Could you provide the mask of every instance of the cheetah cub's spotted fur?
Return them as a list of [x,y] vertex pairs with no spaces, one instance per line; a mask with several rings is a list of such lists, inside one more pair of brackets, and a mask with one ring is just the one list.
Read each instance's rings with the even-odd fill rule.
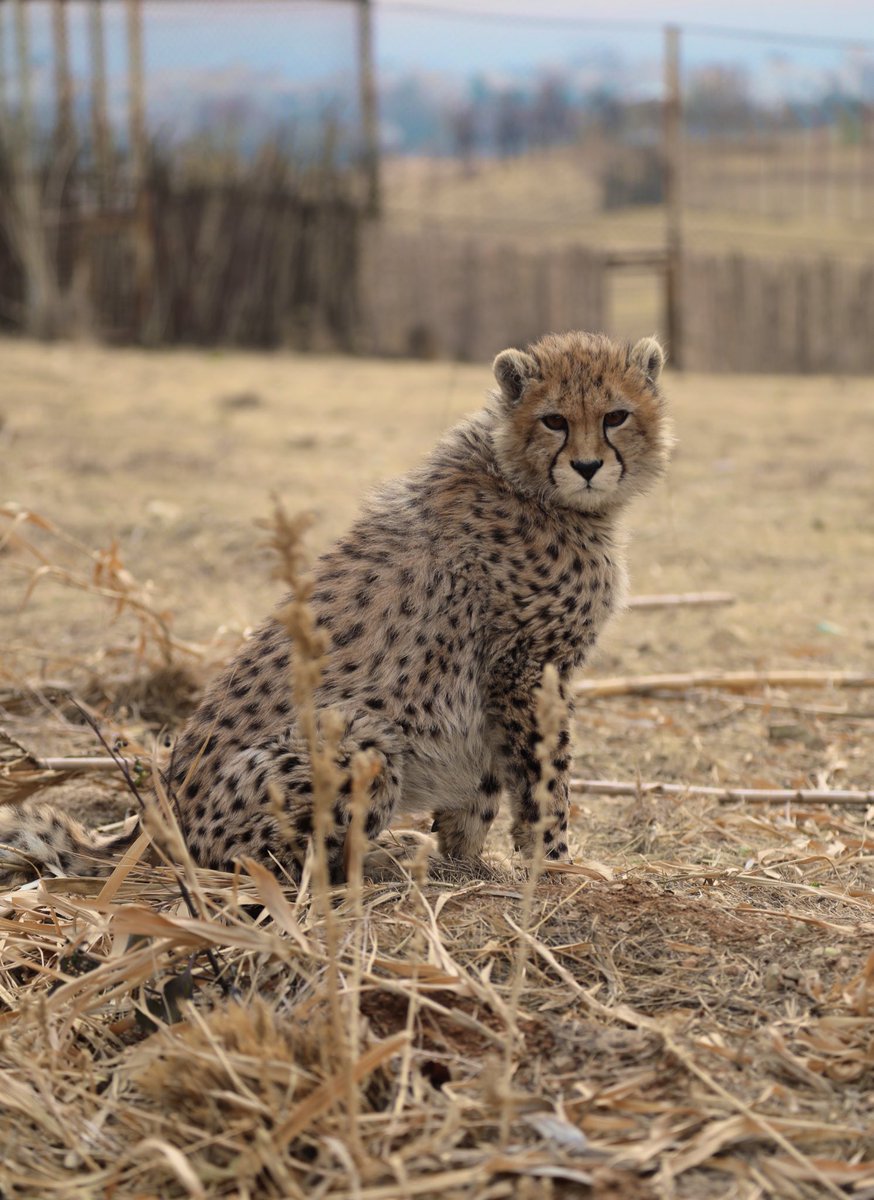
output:
[[[598,335],[578,332],[546,337],[526,351],[506,350],[495,359],[496,390],[487,409],[453,429],[418,470],[382,489],[347,535],[317,562],[312,604],[331,645],[316,703],[340,709],[345,721],[341,766],[359,749],[375,750],[380,769],[373,783],[365,831],[373,838],[400,812],[432,813],[441,851],[452,859],[479,856],[504,791],[511,802],[515,846],[530,855],[538,822],[535,696],[546,663],[556,663],[563,694],[572,671],[582,664],[624,589],[624,563],[617,517],[628,501],[663,472],[671,438],[658,381],[665,357],[657,341],[646,337],[632,348]],[[177,743],[169,775],[187,842],[199,863],[220,869],[247,854],[294,869],[303,862],[313,825],[310,767],[289,697],[290,643],[283,627],[275,617],[264,624],[211,688]],[[569,732],[563,730],[544,836],[549,858],[567,861]],[[335,874],[340,876],[348,808],[341,795],[329,849]],[[270,794],[283,796],[288,828],[278,829]]]
[[[442,853],[455,859],[479,856],[503,792],[510,796],[514,845],[530,856],[542,814],[548,857],[567,860],[569,731],[564,723],[547,814],[538,810],[535,697],[546,663],[557,665],[563,696],[571,673],[583,663],[624,590],[624,562],[617,517],[630,498],[648,488],[666,466],[671,438],[658,381],[665,357],[657,341],[647,337],[631,347],[582,332],[544,338],[525,352],[507,349],[495,359],[496,389],[487,408],[451,431],[420,468],[379,492],[347,536],[317,562],[312,605],[331,645],[316,704],[342,711],[341,766],[360,748],[374,750],[380,767],[372,786],[366,833],[375,838],[401,812],[430,812]],[[273,617],[262,626],[212,686],[177,742],[166,778],[194,859],[211,868],[229,867],[238,855],[249,855],[294,871],[303,863],[313,826],[310,767],[289,697],[290,646],[284,627]],[[23,859],[62,874],[127,843],[131,835],[100,843],[48,806],[27,815],[0,813],[0,867]],[[335,878],[341,875],[348,797],[340,796],[329,850]],[[279,830],[272,796],[281,796],[288,817]]]

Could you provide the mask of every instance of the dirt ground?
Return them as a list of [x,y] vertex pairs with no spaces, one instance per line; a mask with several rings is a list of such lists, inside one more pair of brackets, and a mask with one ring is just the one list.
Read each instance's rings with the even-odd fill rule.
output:
[[[586,1020],[553,990],[531,1016],[527,1057],[513,1084],[530,1095],[549,1095],[599,1151],[584,1164],[594,1182],[555,1195],[728,1197],[874,1195],[874,1145],[870,1138],[874,1073],[868,994],[874,956],[874,879],[867,809],[720,804],[640,795],[626,799],[579,795],[574,805],[571,847],[578,861],[600,864],[601,881],[545,901],[542,924],[565,969],[590,990]],[[412,465],[456,418],[478,406],[491,383],[488,367],[237,353],[151,352],[8,341],[0,345],[0,500],[40,514],[92,549],[112,545],[138,581],[150,581],[154,606],[171,614],[173,635],[205,652],[181,657],[198,685],[233,644],[279,597],[255,521],[269,514],[273,492],[292,510],[312,510],[311,546],[318,551],[349,524],[366,489]],[[723,590],[737,597],[732,606],[625,612],[610,628],[586,677],[730,669],[874,672],[874,380],[704,377],[667,373],[678,441],[669,480],[628,514],[633,594]],[[874,689],[716,691],[580,701],[576,726],[576,772],[580,777],[762,787],[873,788]],[[137,666],[134,618],[46,573],[23,604],[36,559],[9,541],[0,557],[0,723],[40,754],[96,753],[92,734],[46,697],[45,681],[67,682],[105,714],[107,732],[136,740],[181,717],[194,696],[161,707],[152,693],[121,685],[149,675],[156,653]],[[451,898],[441,910],[451,938],[476,925],[463,951],[478,966],[491,935],[488,904],[466,894],[462,921],[453,928]],[[94,812],[124,811],[118,785],[86,778],[57,790],[57,796]],[[52,564],[87,577],[89,557],[50,531],[18,525]],[[461,1184],[434,1188],[443,1196],[547,1195]],[[375,1031],[388,1036],[408,1018],[385,1003],[369,1014]],[[496,830],[489,844],[498,878],[513,879],[505,838]],[[472,1044],[464,1057],[472,1072],[481,1050]],[[772,1122],[764,1133],[751,1110]]]
[[[290,510],[314,513],[311,544],[315,553],[349,525],[366,490],[415,463],[455,419],[480,405],[491,383],[488,367],[229,353],[109,351],[92,347],[5,342],[0,349],[0,401],[4,498],[53,521],[91,548],[107,548],[115,538],[126,568],[153,585],[155,606],[172,614],[174,634],[186,641],[208,644],[220,631],[229,640],[259,620],[279,597],[255,521],[268,515],[275,492]],[[874,671],[874,511],[870,453],[874,444],[874,383],[867,380],[667,376],[678,441],[669,480],[628,515],[633,593],[725,590],[737,596],[732,607],[626,613],[613,623],[588,674],[602,675],[723,669],[800,668]],[[745,781],[750,785],[870,784],[870,765],[855,718],[794,714],[704,695],[686,701],[633,703],[633,738],[614,700],[583,706],[579,723],[581,766],[589,776],[642,775],[689,782]],[[111,607],[46,578],[22,608],[28,560],[7,550],[1,559],[0,632],[5,649],[4,670],[18,679],[56,678],[61,661],[98,664],[110,645],[124,645],[132,631],[129,619],[108,624]],[[40,542],[48,557],[78,571],[88,564],[49,537]],[[819,705],[866,709],[858,696],[816,696]]]

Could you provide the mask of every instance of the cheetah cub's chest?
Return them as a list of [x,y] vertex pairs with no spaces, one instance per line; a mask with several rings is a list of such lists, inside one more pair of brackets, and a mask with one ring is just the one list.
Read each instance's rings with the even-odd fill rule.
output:
[[[339,710],[345,723],[338,756],[344,770],[357,750],[370,749],[379,764],[370,792],[366,830],[374,837],[403,809],[432,811],[441,849],[448,857],[478,856],[503,795],[511,803],[513,843],[529,855],[540,828],[550,858],[568,858],[569,702],[564,692],[572,671],[582,664],[624,591],[624,566],[617,518],[631,497],[646,490],[666,465],[671,436],[658,381],[664,354],[652,338],[629,347],[598,335],[575,333],[545,339],[525,351],[505,351],[494,362],[498,388],[489,407],[453,430],[420,468],[375,496],[348,535],[317,564],[313,607],[330,645],[317,704]],[[268,621],[211,689],[177,744],[169,779],[192,852],[204,864],[222,868],[244,853],[296,870],[303,861],[313,826],[310,754],[289,698],[288,673],[292,650],[281,625]],[[536,696],[546,663],[555,664],[568,714],[560,736],[546,812],[540,811]],[[348,783],[337,798],[329,850],[335,871],[341,873],[348,815]],[[286,811],[277,821],[276,797]]]

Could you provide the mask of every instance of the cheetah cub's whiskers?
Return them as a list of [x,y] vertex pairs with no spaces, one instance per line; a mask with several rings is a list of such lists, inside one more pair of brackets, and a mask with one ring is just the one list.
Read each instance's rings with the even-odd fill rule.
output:
[[[348,535],[318,560],[312,575],[310,605],[328,646],[314,698],[317,709],[339,713],[338,765],[343,777],[327,847],[333,878],[342,878],[345,836],[351,819],[350,763],[364,750],[374,767],[367,783],[364,833],[373,839],[400,813],[431,813],[441,853],[456,860],[479,857],[503,793],[510,799],[514,844],[529,859],[541,834],[548,859],[567,860],[570,701],[567,682],[584,661],[624,591],[623,540],[617,519],[630,498],[647,489],[666,467],[672,435],[658,383],[665,357],[656,339],[646,337],[632,347],[592,333],[547,336],[526,351],[505,350],[494,361],[497,388],[486,408],[450,431],[420,467],[376,493]],[[192,857],[205,866],[224,869],[244,854],[298,872],[315,825],[310,746],[288,685],[294,649],[278,616],[263,624],[215,682],[179,738],[166,777]],[[547,771],[538,759],[537,696],[546,663],[558,674],[558,701],[566,710]],[[0,843],[17,836],[0,824]]]
[[[370,783],[364,832],[373,839],[400,813],[428,812],[443,855],[454,858],[478,857],[504,792],[510,799],[515,847],[530,856],[541,827],[548,859],[568,860],[569,675],[583,663],[624,590],[624,566],[617,517],[630,499],[650,486],[666,466],[672,436],[658,385],[665,355],[655,338],[644,338],[632,348],[596,334],[573,333],[546,337],[526,351],[506,350],[494,360],[497,387],[486,409],[452,429],[421,467],[377,492],[347,536],[317,561],[310,604],[329,645],[315,704],[341,713],[338,766],[347,781],[354,754],[368,750],[376,764]],[[213,685],[177,743],[168,777],[191,851],[201,864],[222,869],[245,854],[299,870],[314,829],[312,774],[308,748],[287,687],[293,649],[280,619],[269,619]],[[546,663],[554,663],[566,716],[545,789],[540,787],[536,698]],[[334,878],[342,877],[350,788],[348,781],[337,800],[328,848]],[[277,821],[276,796],[284,806],[285,820]]]

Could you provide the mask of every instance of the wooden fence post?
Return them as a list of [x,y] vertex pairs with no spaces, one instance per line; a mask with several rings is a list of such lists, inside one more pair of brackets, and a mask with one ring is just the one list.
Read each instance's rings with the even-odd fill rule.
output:
[[18,95],[18,114],[17,147],[18,163],[16,169],[29,174],[31,165],[32,135],[32,88],[28,20],[24,0],[12,0],[15,23]]
[[65,153],[69,153],[73,132],[73,110],[66,0],[52,0],[52,30],[55,82],[56,119],[55,124],[55,143],[57,148]]
[[0,137],[4,136],[9,137],[10,133],[8,126],[10,115],[10,105],[9,101],[6,50],[6,39],[5,16],[6,6],[4,0],[0,0]]
[[362,159],[367,182],[367,210],[370,216],[378,216],[381,205],[380,160],[377,97],[373,50],[372,0],[358,0],[358,36],[359,90],[363,147]]
[[92,160],[97,176],[97,192],[102,202],[106,189],[109,163],[109,130],[107,102],[105,47],[103,24],[103,0],[90,0],[89,43],[91,74],[91,104]]
[[151,232],[150,208],[146,177],[147,138],[144,93],[144,67],[141,0],[127,0],[128,77],[129,89],[129,147],[132,181],[135,194],[134,231],[136,302],[136,335],[141,339],[148,340],[148,314],[151,306],[153,285],[153,250]]
[[25,331],[32,335],[42,336],[50,332],[57,299],[57,284],[44,233],[42,198],[36,171],[35,138],[29,28],[29,16],[25,0],[13,0],[18,92],[18,113],[14,133],[12,162],[13,234],[23,270],[25,291],[23,325]]
[[675,369],[682,370],[684,365],[682,276],[682,118],[680,62],[680,27],[669,25],[664,29],[665,89],[663,127],[664,179],[666,225],[665,303],[669,360]]

